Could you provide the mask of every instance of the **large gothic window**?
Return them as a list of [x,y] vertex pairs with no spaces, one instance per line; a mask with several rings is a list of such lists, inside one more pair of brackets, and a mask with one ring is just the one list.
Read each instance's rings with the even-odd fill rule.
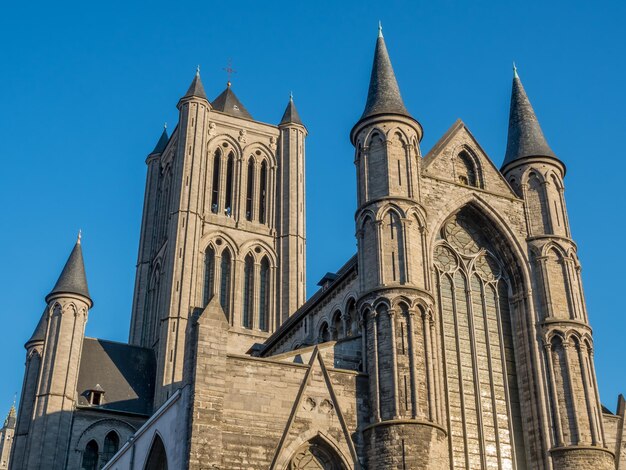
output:
[[115,431],[110,431],[106,436],[104,441],[104,445],[102,454],[101,465],[106,464],[115,454],[119,448],[119,437]]
[[480,469],[489,468],[508,469],[517,468],[517,457],[523,462],[524,456],[520,408],[513,344],[509,298],[509,275],[502,258],[492,242],[497,236],[490,232],[487,236],[485,224],[477,213],[467,210],[454,215],[444,224],[434,251],[439,310],[444,357],[448,415],[450,429],[451,469]]
[[324,442],[319,439],[315,439],[307,443],[296,452],[289,464],[288,470],[346,470],[344,466],[334,450]]
[[90,440],[87,444],[83,453],[81,468],[83,470],[96,470],[98,466],[98,445],[95,440]]
[[388,195],[389,190],[388,171],[387,153],[386,144],[379,134],[374,134],[369,141],[369,150],[367,154],[368,193],[368,199],[371,200]]
[[221,258],[221,266],[220,273],[221,277],[220,282],[220,304],[228,319],[230,317],[230,308],[231,286],[232,258],[229,249],[224,249]]
[[259,328],[263,331],[268,331],[269,303],[269,296],[270,290],[269,286],[270,268],[269,262],[267,257],[264,257],[260,266],[260,288],[259,311]]
[[243,302],[243,326],[246,328],[252,328],[253,312],[254,300],[253,302],[254,282],[254,260],[251,254],[246,256],[244,263],[244,279]]
[[215,270],[215,250],[210,245],[206,251],[205,258],[204,280],[203,297],[203,305],[206,306],[209,302],[213,295],[214,284]]
[[219,149],[215,151],[213,162],[212,188],[211,193],[211,212],[218,213],[219,209],[219,196],[220,174],[221,152]]

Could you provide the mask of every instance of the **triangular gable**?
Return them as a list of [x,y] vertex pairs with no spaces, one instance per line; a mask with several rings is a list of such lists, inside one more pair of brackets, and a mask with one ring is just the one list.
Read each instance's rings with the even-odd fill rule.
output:
[[318,347],[315,347],[309,361],[309,368],[304,377],[270,467],[271,470],[281,470],[297,449],[312,438],[319,438],[326,441],[330,444],[337,446],[336,450],[345,458],[351,460],[355,469],[360,468],[358,458],[338,400],[327,369]]
[[478,164],[482,184],[481,189],[490,192],[505,195],[509,197],[517,197],[508,183],[463,122],[459,118],[423,159],[423,172],[425,176],[430,176],[457,184],[455,173],[455,162],[462,150],[466,150]]

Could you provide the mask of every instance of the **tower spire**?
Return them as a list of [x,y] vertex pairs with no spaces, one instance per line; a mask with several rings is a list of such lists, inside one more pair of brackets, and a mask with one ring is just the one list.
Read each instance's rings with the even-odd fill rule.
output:
[[200,76],[200,67],[198,64],[195,75],[189,88],[183,98],[196,97],[202,98],[208,101]]
[[503,168],[515,161],[528,157],[546,157],[558,159],[546,141],[538,120],[520,79],[515,64],[513,64],[513,77],[507,145]]
[[296,124],[303,125],[293,99],[293,92],[290,93],[290,98],[279,125],[292,124]]
[[396,114],[411,117],[404,104],[401,95],[382,33],[382,24],[379,23],[377,40],[372,68],[367,100],[361,119],[380,114]]
[[169,137],[167,131],[167,125],[165,122],[162,133],[154,149],[153,150],[150,154],[162,154],[165,149],[169,140]]
[[78,239],[54,287],[46,298],[46,301],[55,294],[76,294],[87,298],[91,302],[91,298],[89,293],[86,276],[82,251],[79,234]]

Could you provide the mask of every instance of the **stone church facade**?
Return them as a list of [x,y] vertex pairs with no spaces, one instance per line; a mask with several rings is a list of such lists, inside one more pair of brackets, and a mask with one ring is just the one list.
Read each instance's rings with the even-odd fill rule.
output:
[[378,35],[365,111],[350,132],[357,175],[356,255],[320,281],[320,290],[306,300],[305,143],[307,132],[291,99],[278,126],[255,121],[229,86],[213,102],[208,100],[198,72],[178,105],[180,122],[169,137],[166,130],[146,161],[147,176],[129,344],[84,337],[91,301],[79,238],[54,288],[46,298],[47,305],[26,347],[26,366],[11,455],[11,469],[358,469],[626,469],[625,403],[621,395],[615,415],[601,405],[594,367],[593,339],[580,276],[581,269],[569,225],[564,194],[565,163],[549,146],[516,71],[514,75],[507,148],[502,168],[497,168],[462,121],[457,121],[425,156],[421,150],[422,126],[405,108],[381,31]]

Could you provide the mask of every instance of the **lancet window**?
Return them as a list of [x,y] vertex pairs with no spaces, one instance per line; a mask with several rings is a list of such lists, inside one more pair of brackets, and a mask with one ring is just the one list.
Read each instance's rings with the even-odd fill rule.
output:
[[81,470],[96,470],[98,467],[98,462],[99,456],[98,454],[99,450],[97,442],[94,440],[90,440],[87,444],[83,453],[82,459]]
[[218,148],[215,152],[213,160],[212,186],[211,193],[211,212],[218,213],[219,209],[219,201],[220,179],[221,156],[221,152]]
[[255,175],[255,167],[254,158],[250,157],[247,168],[246,200],[246,220],[251,221],[253,218],[254,181]]
[[232,259],[230,251],[228,249],[224,249],[222,253],[220,267],[220,304],[228,319],[230,318],[230,314],[232,274]]
[[252,328],[253,322],[254,298],[254,260],[251,254],[246,256],[244,263],[244,274],[243,305],[243,326],[246,328]]
[[215,251],[212,246],[209,246],[206,251],[205,256],[204,280],[203,299],[203,305],[206,306],[209,302],[213,295],[214,290],[215,270]]

